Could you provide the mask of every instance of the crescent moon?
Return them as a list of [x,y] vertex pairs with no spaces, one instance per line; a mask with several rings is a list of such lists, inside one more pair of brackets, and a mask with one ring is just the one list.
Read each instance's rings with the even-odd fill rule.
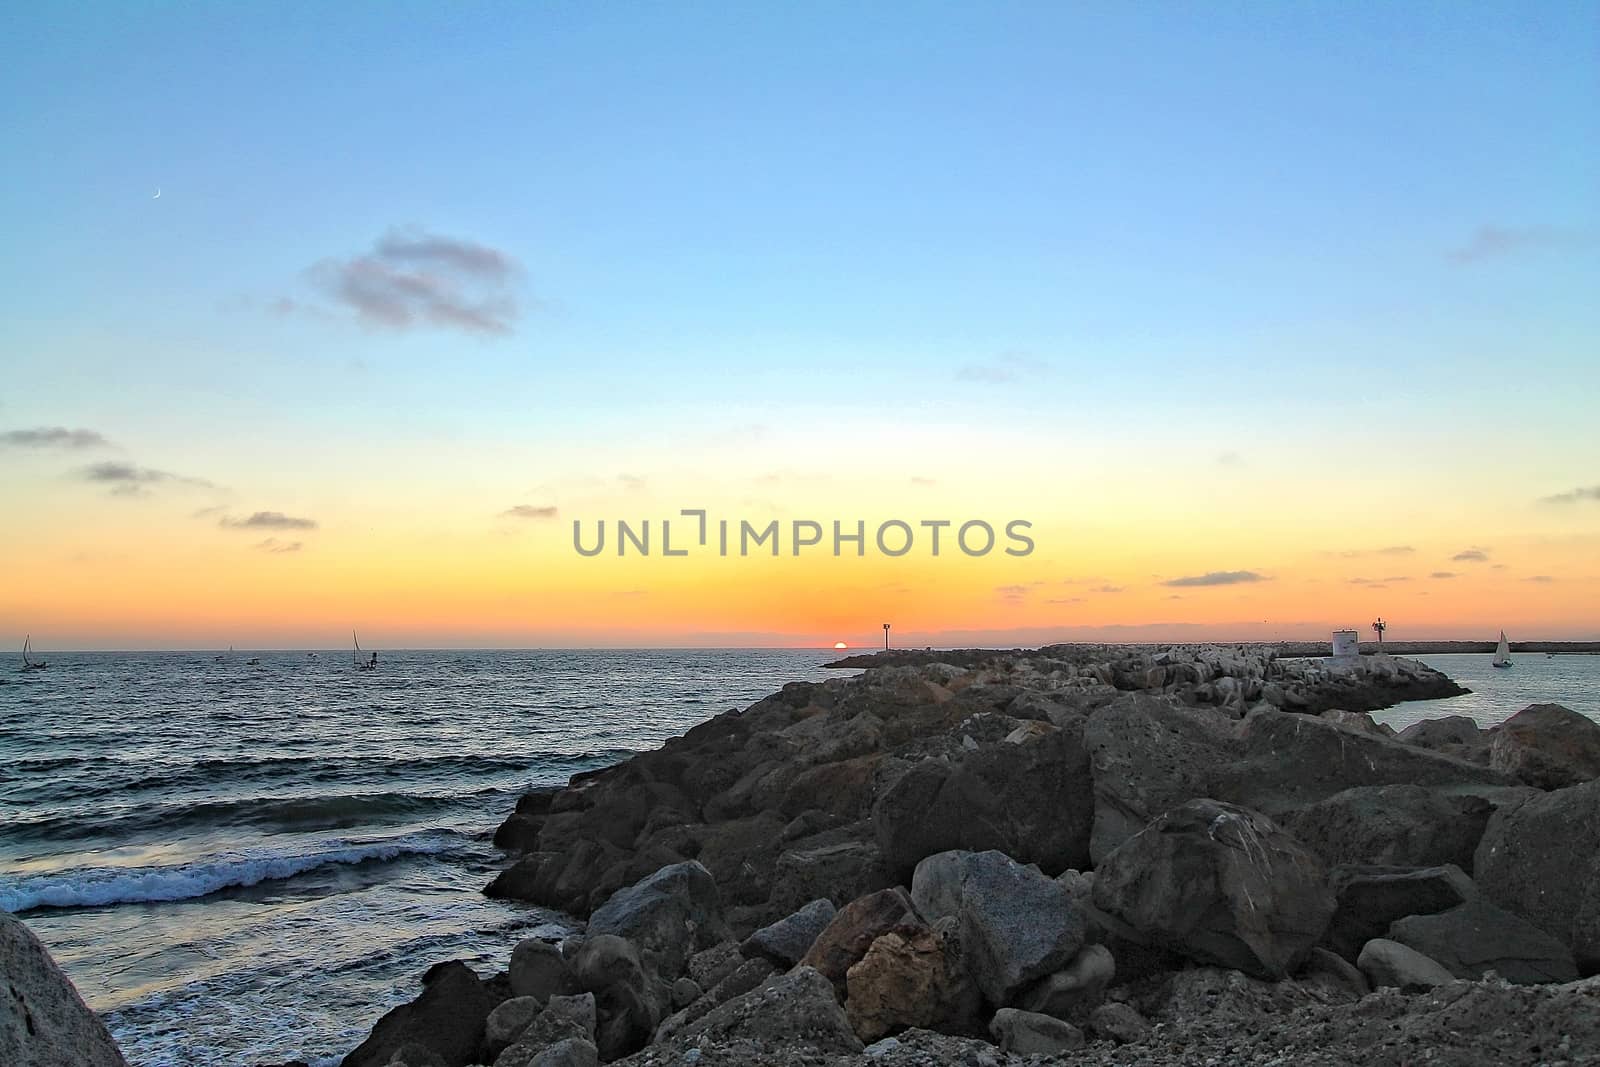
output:
[[152,199],[159,199],[161,195],[160,187],[158,187]]

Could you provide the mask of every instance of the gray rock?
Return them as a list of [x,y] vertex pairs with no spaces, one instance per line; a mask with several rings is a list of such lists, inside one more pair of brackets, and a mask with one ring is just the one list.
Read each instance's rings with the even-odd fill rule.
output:
[[1600,785],[1600,780],[1533,797],[1519,806],[1503,808],[1492,817],[1475,857],[1474,878],[1485,898],[1517,914],[1569,946],[1581,971],[1588,973],[1600,972]]
[[820,898],[812,901],[796,912],[751,934],[740,946],[741,953],[747,957],[762,956],[784,969],[800,961],[820,934],[834,918],[837,909],[828,898]]
[[468,967],[459,961],[451,961],[432,966],[422,977],[423,991],[415,1000],[395,1008],[381,1017],[367,1038],[341,1061],[341,1067],[385,1067],[400,1048],[413,1042],[428,1048],[449,1067],[459,1067],[476,1062],[485,1033],[488,1016],[499,1001]]
[[1082,1048],[1085,1043],[1084,1035],[1077,1027],[1054,1017],[1013,1008],[1002,1008],[996,1012],[990,1026],[990,1033],[1003,1051],[1019,1055],[1054,1055]]
[[1600,778],[1600,724],[1558,704],[1535,704],[1525,708],[1500,725],[1494,732],[1490,753],[1490,766],[1534,787],[1544,789],[1560,789]]
[[1065,966],[1084,946],[1086,922],[1066,886],[995,851],[966,856],[959,913],[959,937],[966,969],[989,1002],[1006,1005],[1026,986]]
[[1025,992],[1018,1005],[1028,1011],[1049,1015],[1068,1021],[1081,1021],[1099,1003],[1116,973],[1115,962],[1112,952],[1100,943],[1085,946],[1065,968],[1048,976]]
[[520,996],[504,1001],[491,1011],[486,1021],[485,1034],[485,1047],[488,1055],[492,1060],[518,1039],[544,1009],[545,1004],[533,996]]
[[1575,981],[1579,973],[1567,946],[1519,917],[1477,898],[1447,911],[1429,915],[1414,915],[1395,921],[1388,930],[1388,939],[1402,943],[1432,958],[1458,978],[1478,978],[1491,970],[1513,984],[1532,984]]
[[630,1053],[647,1043],[664,1014],[668,990],[646,971],[638,950],[628,941],[610,933],[589,937],[573,957],[572,972],[578,987],[587,991],[598,1021],[591,1029],[590,1037],[598,1047],[601,1056],[608,1061]]
[[514,996],[531,997],[543,1005],[551,995],[570,992],[573,988],[568,966],[558,946],[536,938],[529,938],[521,941],[514,947],[508,968],[508,976]]
[[1308,979],[1320,977],[1346,989],[1352,996],[1358,998],[1364,996],[1371,991],[1370,984],[1361,971],[1347,959],[1333,951],[1318,946],[1312,949],[1301,972],[1301,976]]
[[1091,851],[1096,863],[1163,813],[1191,799],[1209,798],[1237,804],[1273,817],[1304,808],[1352,787],[1400,784],[1461,787],[1514,785],[1496,771],[1371,734],[1352,730],[1310,716],[1267,710],[1253,711],[1237,724],[1210,709],[1182,707],[1162,698],[1132,694],[1091,714],[1083,737],[1093,765],[1095,809]]
[[690,957],[687,967],[687,975],[704,990],[710,989],[745,962],[737,941],[725,941],[696,953]]
[[21,921],[0,910],[0,975],[6,988],[0,990],[0,1063],[22,1067],[127,1067],[124,1059],[101,1020],[85,1005],[77,991],[30,930]]
[[548,1046],[531,1060],[527,1067],[597,1067],[600,1061],[596,1045],[577,1038],[567,1038]]
[[1093,906],[1129,926],[1138,936],[1202,962],[1216,963],[1262,977],[1281,978],[1288,974],[1321,938],[1336,907],[1321,861],[1264,815],[1213,800],[1196,800],[1174,808],[1108,856],[1096,871]]
[[402,1046],[396,1050],[389,1062],[388,1067],[446,1067],[444,1060],[426,1046],[413,1042]]
[[1089,1026],[1096,1036],[1121,1043],[1132,1043],[1141,1040],[1150,1031],[1150,1025],[1139,1012],[1128,1004],[1116,1002],[1099,1005],[1090,1015]]
[[997,850],[1052,871],[1086,864],[1094,806],[1089,765],[1080,730],[1058,729],[1017,744],[991,743],[953,749],[948,759],[921,759],[876,798],[871,820],[889,879],[907,881],[922,858],[945,850]]
[[1381,938],[1368,941],[1359,952],[1357,966],[1374,988],[1392,987],[1407,992],[1427,991],[1455,980],[1455,976],[1433,959],[1399,942]]
[[1281,824],[1329,865],[1356,864],[1421,867],[1449,864],[1470,870],[1473,854],[1492,813],[1492,804],[1481,796],[1448,794],[1408,783],[1403,785],[1357,787],[1345,790],[1285,817]]
[[[513,1043],[503,1050],[494,1061],[494,1067],[532,1067],[546,1051],[571,1044],[566,1054],[582,1055],[581,1045],[593,1048],[597,1021],[595,998],[590,992],[572,996],[560,995],[552,996],[546,1006]],[[558,1058],[549,1062],[560,1064],[566,1062]]]
[[859,1053],[864,1046],[852,1031],[844,1011],[834,995],[832,983],[812,967],[800,965],[786,974],[773,978],[759,988],[728,1001],[685,1029],[681,1038],[702,1044],[747,1039],[767,1046],[802,1045],[815,1053]]
[[1454,715],[1415,723],[1398,733],[1398,741],[1480,763],[1488,763],[1490,739],[1486,732],[1479,727],[1475,720],[1463,715]]
[[705,992],[694,980],[688,977],[683,977],[675,981],[671,986],[670,999],[674,1010],[680,1010],[697,1000]]
[[893,883],[886,873],[878,845],[874,841],[848,840],[791,849],[782,853],[777,861],[771,898],[773,906],[781,911],[795,911],[808,901],[824,896],[832,903],[841,904]]
[[739,965],[723,976],[721,980],[690,1003],[663,1020],[657,1028],[652,1040],[658,1043],[668,1041],[715,1008],[758,987],[773,974],[774,968],[770,961],[760,957],[748,960],[740,958]]
[[689,955],[729,937],[718,888],[710,873],[698,862],[691,861],[669,865],[614,894],[589,917],[589,935],[612,934],[626,939],[635,945],[658,975],[670,981],[683,973]]
[[1374,866],[1340,866],[1331,873],[1329,881],[1337,902],[1336,911],[1325,936],[1326,943],[1344,958],[1353,960],[1368,941],[1385,936],[1392,922],[1411,915],[1429,914],[1445,911],[1477,896],[1477,889],[1462,871],[1453,865],[1422,868]]

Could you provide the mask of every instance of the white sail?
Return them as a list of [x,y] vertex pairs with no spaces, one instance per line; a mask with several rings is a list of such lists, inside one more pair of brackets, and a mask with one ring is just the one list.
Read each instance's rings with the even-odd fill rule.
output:
[[1509,655],[1509,643],[1503,630],[1500,634],[1498,645],[1492,663],[1496,666],[1508,666],[1511,661]]

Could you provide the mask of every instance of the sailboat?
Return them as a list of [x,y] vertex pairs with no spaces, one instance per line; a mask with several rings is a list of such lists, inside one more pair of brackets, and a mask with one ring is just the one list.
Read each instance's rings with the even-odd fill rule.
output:
[[23,671],[29,671],[42,670],[47,668],[47,662],[32,660],[30,655],[31,649],[31,635],[25,637],[25,642],[23,652]]
[[354,644],[353,657],[353,665],[359,670],[372,670],[376,668],[377,662],[377,652],[366,653],[361,647],[355,631],[353,629],[352,636]]
[[1509,645],[1505,632],[1501,631],[1497,648],[1491,665],[1496,668],[1508,668],[1512,666],[1512,662],[1509,656]]

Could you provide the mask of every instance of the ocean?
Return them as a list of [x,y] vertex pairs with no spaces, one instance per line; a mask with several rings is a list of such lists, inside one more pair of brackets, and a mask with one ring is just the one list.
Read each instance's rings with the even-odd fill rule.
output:
[[376,672],[355,671],[349,653],[114,653],[49,654],[46,671],[0,670],[0,907],[20,914],[104,1019],[134,1067],[242,1067],[297,1058],[334,1061],[362,1040],[381,1012],[416,995],[424,968],[457,957],[485,973],[502,968],[518,938],[561,929],[562,916],[533,906],[487,899],[480,893],[502,862],[488,838],[521,793],[650,748],[715,714],[751,703],[791,680],[824,678],[832,650],[384,651]]
[[[480,895],[502,861],[488,839],[523,790],[616,762],[729,708],[742,708],[790,681],[836,675],[821,668],[831,650],[382,652],[376,672],[353,671],[348,653],[251,653],[52,654],[43,673],[0,670],[0,907],[21,914],[110,1027],[134,1067],[241,1067],[298,1058],[331,1063],[361,1041],[382,1011],[416,995],[420,974],[431,963],[457,957],[485,974],[503,967],[516,940],[565,928],[560,914]],[[1403,705],[1376,716],[1395,725],[1460,712],[1490,726],[1532,702],[1555,700],[1600,720],[1600,657],[1520,655],[1509,672],[1490,669],[1487,655],[1423,657],[1475,691],[1464,697]]]

